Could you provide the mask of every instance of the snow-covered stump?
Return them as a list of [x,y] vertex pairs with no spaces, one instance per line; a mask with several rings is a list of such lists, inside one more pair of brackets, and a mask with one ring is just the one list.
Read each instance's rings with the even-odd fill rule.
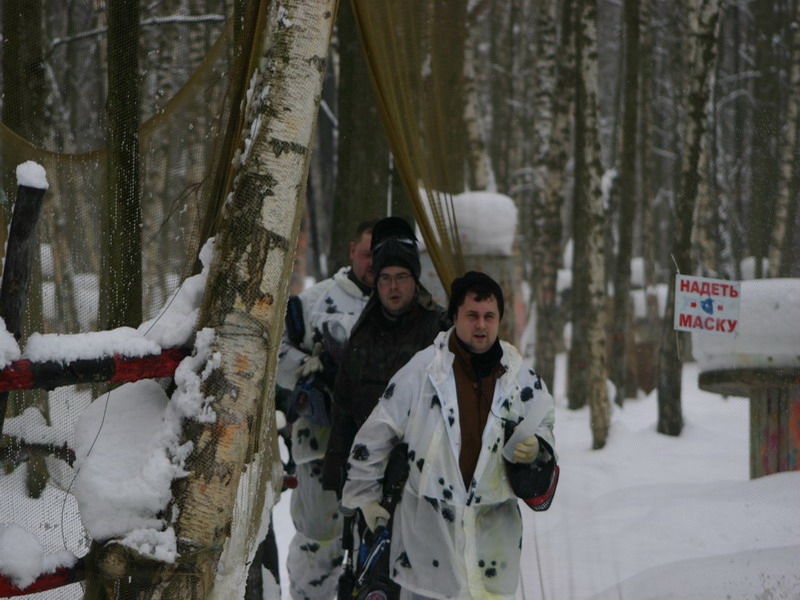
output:
[[800,470],[800,318],[800,279],[763,279],[742,282],[739,322],[733,334],[711,333],[692,333],[693,349],[700,367],[699,386],[703,390],[728,396],[742,396],[750,399],[750,477],[755,478],[779,472]]
[[[518,315],[520,278],[517,273],[518,263],[513,250],[517,224],[517,209],[512,199],[504,195],[491,192],[466,192],[453,197],[453,209],[455,213],[465,270],[481,271],[489,275],[499,283],[503,291],[505,308],[500,330],[500,337],[518,344],[524,326],[524,312],[521,308]],[[438,303],[447,306],[449,293],[440,282],[426,248],[421,245],[422,282]]]

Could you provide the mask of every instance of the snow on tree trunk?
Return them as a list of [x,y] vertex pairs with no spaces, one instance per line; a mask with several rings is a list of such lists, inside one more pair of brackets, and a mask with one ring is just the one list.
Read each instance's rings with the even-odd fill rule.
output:
[[[687,112],[683,137],[684,143],[681,155],[681,168],[676,210],[677,224],[678,229],[672,252],[678,271],[685,274],[694,273],[691,258],[691,241],[700,172],[699,167],[706,116],[710,94],[709,75],[713,70],[716,55],[719,15],[719,0],[701,0],[695,8],[686,7],[690,25],[686,43],[687,64],[691,70],[688,74],[686,92]],[[674,309],[674,277],[671,277],[660,348],[658,392],[658,417],[657,430],[662,433],[676,436],[680,434],[683,424],[681,403],[682,367],[679,342],[681,334],[673,330]]]
[[243,598],[248,562],[267,530],[265,516],[279,493],[281,481],[274,412],[274,373],[303,201],[311,145],[336,7],[336,0],[313,2],[289,0],[271,6],[259,66],[251,82],[248,108],[249,138],[242,159],[242,165],[226,207],[225,222],[218,235],[200,326],[214,329],[215,340],[199,391],[214,398],[215,423],[188,422],[183,436],[195,444],[186,466],[191,475],[175,483],[176,530],[180,560],[156,595],[161,599]]

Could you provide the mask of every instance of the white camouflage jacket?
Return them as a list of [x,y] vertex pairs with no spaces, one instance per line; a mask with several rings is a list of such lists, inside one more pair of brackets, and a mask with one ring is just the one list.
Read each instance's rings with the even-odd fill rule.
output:
[[[351,267],[343,267],[330,278],[323,280],[303,291],[299,296],[302,302],[302,308],[305,334],[302,346],[298,348],[289,342],[285,335],[282,339],[276,376],[277,384],[289,390],[294,388],[298,379],[298,369],[311,354],[315,336],[321,336],[324,324],[328,323],[329,329],[335,324],[340,325],[339,334],[344,344],[349,336],[351,330],[366,305],[368,298],[348,276]],[[330,433],[330,427],[313,424],[301,417],[292,427],[292,451],[295,462],[300,464],[323,457]]]
[[522,526],[518,502],[508,483],[501,453],[504,441],[504,420],[516,423],[536,406],[536,414],[544,415],[534,432],[554,448],[554,420],[553,399],[538,374],[523,365],[522,357],[512,345],[501,341],[503,352],[501,362],[507,371],[497,380],[490,414],[483,433],[482,447],[471,486],[464,485],[459,467],[460,429],[452,355],[447,346],[453,328],[438,335],[432,346],[416,354],[392,379],[374,411],[359,431],[351,450],[347,483],[343,491],[342,506],[359,507],[380,498],[383,472],[391,450],[397,443],[408,442],[410,473],[400,502],[395,511],[391,547],[391,577],[403,587],[429,597],[447,599],[513,599],[518,584]]

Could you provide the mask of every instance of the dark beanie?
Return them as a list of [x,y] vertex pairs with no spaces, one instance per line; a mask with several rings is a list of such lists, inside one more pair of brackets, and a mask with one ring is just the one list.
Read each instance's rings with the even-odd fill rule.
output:
[[475,271],[469,271],[461,277],[454,279],[452,283],[448,308],[448,316],[453,322],[459,306],[462,304],[467,293],[471,292],[475,294],[482,300],[492,296],[496,297],[499,313],[499,317],[502,318],[504,311],[504,301],[502,289],[496,281],[484,273]]
[[382,269],[389,266],[399,266],[409,269],[417,282],[421,273],[421,268],[416,237],[410,225],[403,219],[399,217],[387,217],[379,221],[373,226],[371,243],[372,259],[372,267],[376,281]]

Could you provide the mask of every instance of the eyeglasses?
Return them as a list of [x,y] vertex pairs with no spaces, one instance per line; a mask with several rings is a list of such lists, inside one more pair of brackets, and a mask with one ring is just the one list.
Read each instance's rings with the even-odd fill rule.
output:
[[397,284],[397,285],[401,285],[408,281],[412,279],[412,274],[402,272],[394,275],[386,274],[381,274],[377,279],[379,285],[385,286],[389,286],[393,282]]

